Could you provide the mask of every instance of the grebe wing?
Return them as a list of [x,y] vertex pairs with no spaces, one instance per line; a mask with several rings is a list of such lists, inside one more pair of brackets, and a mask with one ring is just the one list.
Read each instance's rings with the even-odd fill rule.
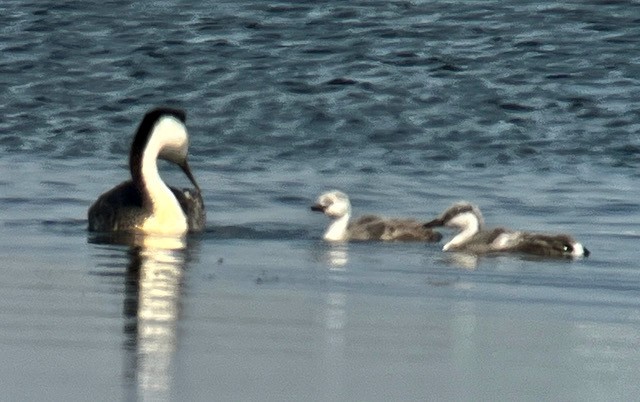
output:
[[373,215],[364,215],[349,223],[348,228],[348,232],[350,240],[380,240],[385,230],[385,224],[383,218]]
[[143,206],[143,197],[132,181],[125,181],[100,196],[91,206],[88,211],[88,226],[89,231],[103,231],[126,230],[129,225],[136,221],[135,218],[139,213]]

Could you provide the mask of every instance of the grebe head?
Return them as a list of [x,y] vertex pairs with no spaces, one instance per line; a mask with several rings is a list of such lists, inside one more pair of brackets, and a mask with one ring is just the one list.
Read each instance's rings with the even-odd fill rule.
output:
[[322,194],[318,198],[315,205],[311,206],[311,210],[324,213],[326,215],[334,219],[340,218],[351,213],[351,205],[348,196],[340,191],[334,190]]
[[580,243],[574,240],[571,236],[567,235],[558,235],[553,243],[551,241],[551,246],[555,249],[559,251],[561,255],[572,258],[578,258],[587,257],[590,255],[590,251]]
[[164,159],[177,164],[199,191],[199,187],[189,168],[187,157],[188,151],[188,133],[185,125],[186,119],[186,113],[182,110],[170,108],[157,108],[148,112],[144,117],[137,130],[130,152],[130,169],[134,180],[143,180],[141,176],[141,166],[143,158],[146,152],[154,153],[153,157]]
[[440,217],[433,220],[423,225],[428,228],[440,226],[444,226],[456,228],[463,230],[475,226],[479,231],[484,225],[484,219],[478,207],[468,202],[460,202],[453,205],[443,212]]

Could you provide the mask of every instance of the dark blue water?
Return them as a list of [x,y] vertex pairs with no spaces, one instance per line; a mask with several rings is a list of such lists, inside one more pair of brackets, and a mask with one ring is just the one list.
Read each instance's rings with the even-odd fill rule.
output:
[[[175,399],[466,400],[491,399],[626,400],[637,396],[640,364],[640,274],[637,244],[640,237],[640,47],[640,4],[629,1],[546,2],[522,1],[196,2],[59,1],[54,4],[10,0],[0,3],[0,247],[6,259],[0,277],[0,353],[8,399]],[[203,191],[208,214],[207,232],[187,242],[184,252],[148,255],[122,245],[101,245],[86,234],[86,209],[100,193],[127,178],[126,157],[135,128],[146,110],[161,104],[186,109],[191,137],[190,162]],[[355,212],[431,218],[453,202],[464,198],[479,204],[489,225],[573,234],[593,252],[589,259],[577,261],[539,260],[504,256],[468,261],[440,252],[440,245],[365,244],[331,247],[319,240],[327,221],[307,210],[317,194],[334,187],[349,193]],[[173,167],[162,165],[169,182],[187,184]]]

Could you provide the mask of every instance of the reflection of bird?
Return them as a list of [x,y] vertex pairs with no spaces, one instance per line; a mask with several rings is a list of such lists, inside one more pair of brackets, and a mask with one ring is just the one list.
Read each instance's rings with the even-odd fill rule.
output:
[[[147,113],[138,127],[130,152],[129,164],[132,180],[126,181],[100,196],[88,210],[89,231],[114,232],[122,231],[129,232],[165,234],[182,234],[188,231],[200,231],[204,229],[206,217],[200,190],[187,164],[188,134],[185,125],[186,116],[183,111],[169,108],[157,108]],[[168,187],[160,176],[157,165],[158,157],[178,164],[196,188],[185,190]]]
[[553,235],[516,231],[500,228],[485,230],[483,217],[478,207],[465,201],[453,205],[444,212],[440,217],[423,225],[427,228],[442,226],[454,227],[461,231],[443,247],[443,251],[464,251],[477,254],[481,254],[493,252],[516,252],[544,256],[567,257],[575,258],[588,256],[590,252],[570,236],[565,234],[557,234]]
[[393,219],[380,217],[372,215],[365,215],[350,223],[351,211],[351,205],[347,195],[339,191],[334,190],[323,194],[319,197],[316,204],[310,208],[314,211],[322,212],[333,220],[324,234],[323,239],[330,241],[365,240],[400,241],[420,241],[437,242],[442,238],[441,234],[423,227],[423,223],[412,219]]
[[183,278],[187,263],[187,257],[192,248],[187,248],[186,238],[179,236],[162,236],[140,235],[134,237],[128,255],[131,261],[126,270],[124,307],[127,367],[128,377],[135,381],[137,397],[131,399],[150,400],[168,400],[173,393],[172,389],[176,348],[179,343],[179,335],[177,324],[180,318]]

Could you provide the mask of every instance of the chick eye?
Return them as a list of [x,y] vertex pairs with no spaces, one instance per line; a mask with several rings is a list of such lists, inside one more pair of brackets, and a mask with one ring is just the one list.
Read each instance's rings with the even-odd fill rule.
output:
[[573,246],[569,244],[565,244],[563,247],[564,252],[573,252]]

